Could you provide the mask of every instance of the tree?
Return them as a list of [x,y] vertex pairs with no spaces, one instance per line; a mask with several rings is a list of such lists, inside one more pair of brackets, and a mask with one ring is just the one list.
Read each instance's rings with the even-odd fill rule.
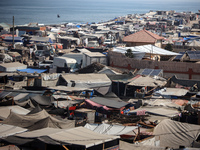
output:
[[165,47],[166,50],[173,51],[172,45],[168,43]]
[[134,56],[131,49],[127,49],[125,55],[126,56],[130,58],[133,58]]

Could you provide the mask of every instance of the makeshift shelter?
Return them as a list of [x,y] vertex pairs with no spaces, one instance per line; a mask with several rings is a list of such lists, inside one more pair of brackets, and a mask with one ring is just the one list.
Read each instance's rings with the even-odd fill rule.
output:
[[166,150],[166,148],[164,147],[151,146],[149,145],[133,144],[122,141],[120,141],[119,146],[120,150]]
[[118,98],[114,97],[116,98],[102,97],[94,97],[90,99],[91,101],[101,105],[106,106],[112,108],[119,109],[129,104],[129,103],[123,101],[117,97]]
[[6,137],[19,133],[26,132],[27,130],[27,129],[15,126],[3,124],[0,124],[0,138]]
[[138,128],[138,126],[126,126],[118,125],[104,124],[106,123],[100,124],[89,124],[87,123],[84,127],[93,131],[101,134],[112,135],[123,135],[132,131]]
[[116,52],[124,54],[126,53],[128,49],[132,49],[130,50],[134,53],[133,54],[137,53],[136,54],[140,52],[141,54],[144,53],[148,55],[150,54],[153,55],[170,56],[174,56],[179,55],[181,54],[173,52],[154,46],[149,44],[149,45],[136,46],[132,47],[117,47],[112,50],[115,52]]
[[67,128],[71,128],[75,126],[75,124],[74,120],[72,120],[62,121],[58,120],[50,115],[44,110],[41,111],[37,113],[24,115],[20,115],[15,113],[11,111],[10,116],[9,114],[8,118],[3,121],[4,124],[8,124],[17,126],[25,128],[28,128],[30,130],[34,130],[43,128],[47,127],[56,128],[66,129]]
[[49,106],[53,105],[52,104],[52,99],[49,97],[39,94],[31,94],[25,99],[15,100],[15,103],[20,106],[27,108],[35,108],[35,106],[39,105],[44,107]]
[[156,106],[158,107],[154,106],[145,106],[134,110],[130,110],[129,112],[130,114],[143,115],[146,113],[154,115],[168,117],[170,118],[176,116],[180,114],[178,110],[177,109],[162,107]]
[[108,92],[111,86],[111,82],[109,78],[104,74],[65,74],[60,76],[58,82],[58,86],[61,85],[69,87],[84,88],[92,89],[96,89],[98,92],[103,94],[104,95]]
[[11,136],[3,139],[4,141],[17,145],[26,145],[24,144],[28,143],[29,147],[34,141],[41,142],[47,144],[60,146],[63,145],[68,149],[73,148],[77,148],[81,150],[90,149],[107,149],[112,147],[113,148],[119,148],[119,143],[118,136],[105,135],[97,133],[83,127],[75,127],[77,128],[67,129],[60,129],[46,128],[15,135],[16,136]]
[[199,137],[200,131],[200,126],[186,123],[183,123],[175,121],[169,119],[165,119],[154,128],[154,132],[153,133],[155,136],[156,141],[160,141],[160,146],[173,148],[175,149],[180,147],[178,146],[193,147],[194,147],[197,139]]
[[15,105],[13,106],[1,106],[0,109],[0,119],[6,119],[9,115],[11,111],[14,113],[24,115],[28,114],[30,111],[22,107]]
[[28,66],[18,62],[13,62],[15,63],[6,63],[0,64],[0,72],[12,72],[22,69],[26,69],[27,67]]
[[128,86],[133,86],[148,87],[155,87],[159,86],[161,87],[165,85],[167,83],[166,80],[161,80],[147,76],[143,77],[145,76],[141,76],[137,78],[133,80],[133,81],[128,84]]
[[42,37],[36,36],[32,36],[30,40],[30,42],[44,43],[54,43],[52,42],[50,37]]
[[154,95],[158,95],[163,97],[164,98],[173,98],[177,97],[175,98],[179,97],[184,96],[190,91],[186,89],[176,88],[166,88],[159,90],[155,92],[154,91]]

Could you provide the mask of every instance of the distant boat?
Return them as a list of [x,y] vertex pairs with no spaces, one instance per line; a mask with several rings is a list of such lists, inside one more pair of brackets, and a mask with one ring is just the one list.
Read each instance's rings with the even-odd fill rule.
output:
[[57,18],[60,18],[60,16],[61,15],[57,14]]

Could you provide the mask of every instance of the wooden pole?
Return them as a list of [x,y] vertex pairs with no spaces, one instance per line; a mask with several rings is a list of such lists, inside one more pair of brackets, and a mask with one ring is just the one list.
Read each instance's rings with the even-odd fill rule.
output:
[[64,150],[69,150],[65,145],[61,145],[66,149]]
[[14,48],[14,15],[13,17],[13,28],[12,37],[13,39],[12,44],[12,48]]

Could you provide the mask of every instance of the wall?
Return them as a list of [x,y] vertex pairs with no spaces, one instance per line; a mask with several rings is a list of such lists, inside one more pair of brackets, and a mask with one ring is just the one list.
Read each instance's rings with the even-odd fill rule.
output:
[[134,60],[130,58],[128,58],[124,55],[123,54],[110,51],[108,54],[109,58],[109,64],[110,66],[119,68],[131,70],[138,69],[150,68],[151,69],[163,69],[164,77],[170,77],[174,75],[175,75],[179,78],[186,79],[193,79],[200,80],[200,64],[184,62],[180,62],[164,61],[159,61],[141,60]]

